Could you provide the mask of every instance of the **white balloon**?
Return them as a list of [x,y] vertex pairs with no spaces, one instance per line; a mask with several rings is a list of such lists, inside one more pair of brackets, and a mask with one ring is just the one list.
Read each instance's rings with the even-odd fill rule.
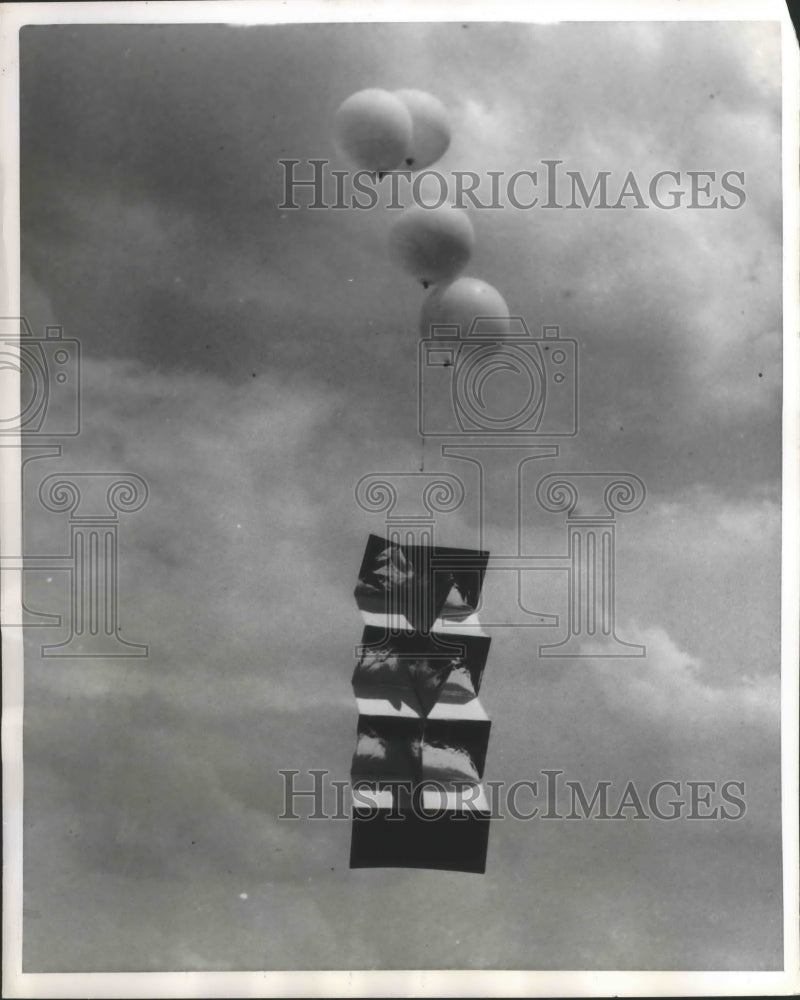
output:
[[409,150],[413,127],[410,112],[399,98],[387,91],[378,89],[367,89],[353,94],[342,103],[336,113],[335,120],[336,139],[344,154],[360,169],[381,173],[391,171],[402,163]]
[[440,100],[427,92],[416,90],[399,90],[394,93],[407,108],[411,116],[413,128],[410,145],[405,156],[405,165],[414,171],[426,168],[438,160],[448,148],[451,140],[451,131],[447,109]]
[[437,287],[426,298],[421,312],[420,331],[425,338],[432,336],[432,328],[436,326],[458,326],[461,338],[467,337],[476,318],[489,321],[481,323],[478,334],[504,335],[510,331],[508,306],[500,293],[487,282],[471,277],[461,277],[448,284]]
[[430,284],[448,281],[456,276],[464,267],[470,258],[475,240],[473,227],[465,210],[446,206],[427,209],[420,206],[414,206],[406,210],[395,223],[390,234],[390,253],[399,266],[422,282],[425,287]]

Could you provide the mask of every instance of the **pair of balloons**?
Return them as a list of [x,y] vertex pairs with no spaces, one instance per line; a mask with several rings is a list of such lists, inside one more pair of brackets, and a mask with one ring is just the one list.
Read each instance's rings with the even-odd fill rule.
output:
[[401,167],[420,170],[436,162],[448,148],[451,134],[447,111],[442,103],[432,95],[419,90],[402,90],[394,92],[378,89],[366,89],[353,94],[342,103],[335,115],[335,132],[338,143],[345,155],[359,168],[382,175]]
[[482,327],[483,332],[501,334],[508,332],[508,308],[500,293],[491,285],[477,278],[458,276],[470,259],[475,240],[473,227],[465,210],[447,206],[430,209],[415,205],[405,211],[396,222],[390,234],[390,252],[397,263],[426,287],[433,283],[437,287],[428,295],[423,306],[420,330],[427,338],[433,326],[457,326],[461,335],[466,336],[476,318],[491,318],[491,323]]

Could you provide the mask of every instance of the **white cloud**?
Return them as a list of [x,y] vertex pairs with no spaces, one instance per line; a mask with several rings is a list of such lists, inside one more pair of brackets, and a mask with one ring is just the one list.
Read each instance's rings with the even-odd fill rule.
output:
[[745,675],[732,684],[722,686],[705,677],[702,662],[677,646],[662,627],[633,628],[629,634],[648,648],[646,657],[624,664],[624,683],[619,662],[598,661],[596,671],[598,686],[615,714],[632,716],[665,729],[678,739],[712,741],[755,730],[758,739],[777,733],[780,705],[780,689],[777,676]]
[[428,779],[441,782],[462,781],[477,783],[479,779],[479,775],[469,752],[463,748],[423,743],[423,776]]
[[369,766],[385,762],[387,757],[387,752],[386,741],[372,734],[362,732],[359,736],[354,757],[354,767],[359,764]]

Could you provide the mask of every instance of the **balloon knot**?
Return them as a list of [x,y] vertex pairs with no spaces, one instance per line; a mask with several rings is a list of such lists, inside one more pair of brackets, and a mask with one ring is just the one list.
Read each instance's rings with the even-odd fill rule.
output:
[[430,283],[426,280],[422,280],[422,282],[421,282],[424,289],[426,289],[428,288]]
[[407,166],[412,166],[414,162],[414,158],[406,158],[405,162]]

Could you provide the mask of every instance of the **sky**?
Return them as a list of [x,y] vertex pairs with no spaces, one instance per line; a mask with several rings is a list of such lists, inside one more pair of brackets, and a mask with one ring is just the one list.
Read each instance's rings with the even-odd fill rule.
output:
[[[120,520],[119,614],[125,637],[150,646],[146,659],[42,658],[39,647],[67,633],[29,628],[26,645],[24,970],[33,972],[355,968],[638,969],[774,969],[781,966],[779,687],[781,331],[780,48],[776,24],[407,24],[272,26],[30,26],[21,32],[22,304],[34,331],[55,322],[81,343],[82,434],[64,442],[62,458],[31,462],[26,473],[26,552],[68,552],[67,518],[43,510],[36,497],[41,478],[56,471],[130,471],[148,483],[148,504]],[[535,482],[549,471],[630,471],[647,485],[643,506],[618,520],[616,593],[619,636],[647,646],[643,659],[542,659],[537,644],[560,639],[559,628],[509,628],[508,576],[488,568],[482,617],[493,640],[480,697],[493,723],[485,777],[510,783],[554,768],[591,788],[600,780],[647,789],[658,781],[745,781],[747,813],[737,822],[493,821],[486,875],[400,870],[348,870],[349,823],[282,820],[282,769],[322,768],[347,781],[357,717],[349,679],[362,626],[352,595],[366,539],[385,522],[356,505],[353,487],[366,473],[418,471],[422,454],[416,423],[418,317],[425,292],[391,263],[387,247],[393,212],[284,210],[281,159],[329,158],[334,169],[348,166],[334,143],[333,115],[343,99],[364,87],[427,89],[449,108],[454,140],[437,169],[516,172],[555,158],[591,179],[601,169],[646,183],[659,170],[743,171],[746,200],[737,210],[471,210],[477,245],[467,273],[491,282],[533,330],[551,323],[579,344],[580,433],[554,457],[526,465],[523,550],[535,554],[564,552],[564,516],[534,509]],[[472,470],[426,445],[425,466],[463,477],[466,504],[436,521],[440,544],[475,545],[477,483]],[[515,547],[515,465],[492,458],[492,501],[483,515],[490,549],[500,555]],[[63,571],[28,572],[26,605],[66,615],[70,585]],[[537,573],[524,581],[528,606],[562,616],[567,606],[562,573]]]

